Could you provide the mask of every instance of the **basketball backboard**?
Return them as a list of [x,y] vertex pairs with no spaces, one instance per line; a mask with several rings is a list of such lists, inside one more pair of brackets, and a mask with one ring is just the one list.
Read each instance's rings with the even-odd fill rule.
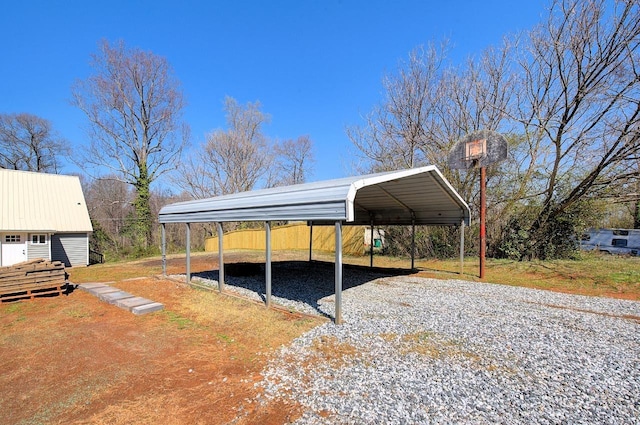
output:
[[456,169],[468,169],[476,167],[484,167],[507,158],[507,141],[503,136],[496,132],[488,130],[480,130],[468,134],[462,138],[457,142],[449,153],[448,160],[450,167]]

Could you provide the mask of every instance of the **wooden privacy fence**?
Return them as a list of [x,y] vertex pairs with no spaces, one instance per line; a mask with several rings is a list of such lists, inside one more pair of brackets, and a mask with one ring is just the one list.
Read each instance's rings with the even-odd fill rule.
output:
[[0,301],[13,300],[23,298],[28,298],[33,299],[35,296],[53,294],[62,294],[67,285],[65,268],[63,263],[59,261],[50,262],[43,259],[39,259],[0,268]]
[[[290,224],[272,228],[271,235],[272,250],[308,250],[311,228],[305,224]],[[225,233],[223,239],[223,250],[241,249],[264,250],[266,245],[265,229],[245,229]],[[364,234],[367,228],[363,226],[344,226],[342,234],[343,242],[343,253],[350,255],[361,255],[365,254]],[[335,226],[313,226],[313,251],[335,252]],[[218,236],[205,239],[205,251],[214,252],[218,250]]]

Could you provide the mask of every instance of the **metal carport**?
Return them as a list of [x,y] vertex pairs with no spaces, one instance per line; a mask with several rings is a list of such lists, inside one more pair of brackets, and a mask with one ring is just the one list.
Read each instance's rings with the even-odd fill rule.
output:
[[221,223],[235,221],[264,221],[267,241],[265,273],[266,287],[266,305],[270,306],[271,286],[271,221],[306,221],[311,225],[335,225],[336,252],[335,257],[335,323],[341,323],[342,265],[342,225],[439,225],[462,226],[469,223],[470,211],[468,206],[434,165],[418,168],[259,190],[171,204],[162,208],[159,213],[159,221],[162,226],[162,246],[163,274],[166,274],[166,234],[165,227],[167,223],[185,223],[187,227],[187,281],[190,281],[190,223],[203,222],[216,222],[219,235],[219,290],[222,291],[224,283],[223,236]]

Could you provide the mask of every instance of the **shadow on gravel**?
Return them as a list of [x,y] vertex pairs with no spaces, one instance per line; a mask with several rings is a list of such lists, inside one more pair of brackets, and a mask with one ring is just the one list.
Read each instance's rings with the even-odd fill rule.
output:
[[[272,263],[272,297],[281,298],[304,303],[311,307],[320,315],[330,317],[327,313],[320,309],[319,301],[335,293],[335,263],[316,261],[283,261]],[[265,299],[265,265],[258,263],[230,263],[225,265],[225,285],[244,289],[256,293],[264,303]],[[343,290],[359,286],[373,280],[384,277],[413,274],[411,270],[403,269],[375,268],[344,264],[343,269]],[[193,277],[217,281],[219,276],[219,270],[192,273]]]

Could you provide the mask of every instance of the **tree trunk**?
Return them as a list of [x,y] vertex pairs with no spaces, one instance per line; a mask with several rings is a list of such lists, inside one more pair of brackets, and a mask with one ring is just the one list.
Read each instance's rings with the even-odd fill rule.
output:
[[152,219],[150,203],[150,182],[147,168],[145,164],[139,164],[139,175],[135,183],[136,193],[134,204],[136,219],[136,232],[138,240],[138,244],[145,249],[153,245],[152,234]]

